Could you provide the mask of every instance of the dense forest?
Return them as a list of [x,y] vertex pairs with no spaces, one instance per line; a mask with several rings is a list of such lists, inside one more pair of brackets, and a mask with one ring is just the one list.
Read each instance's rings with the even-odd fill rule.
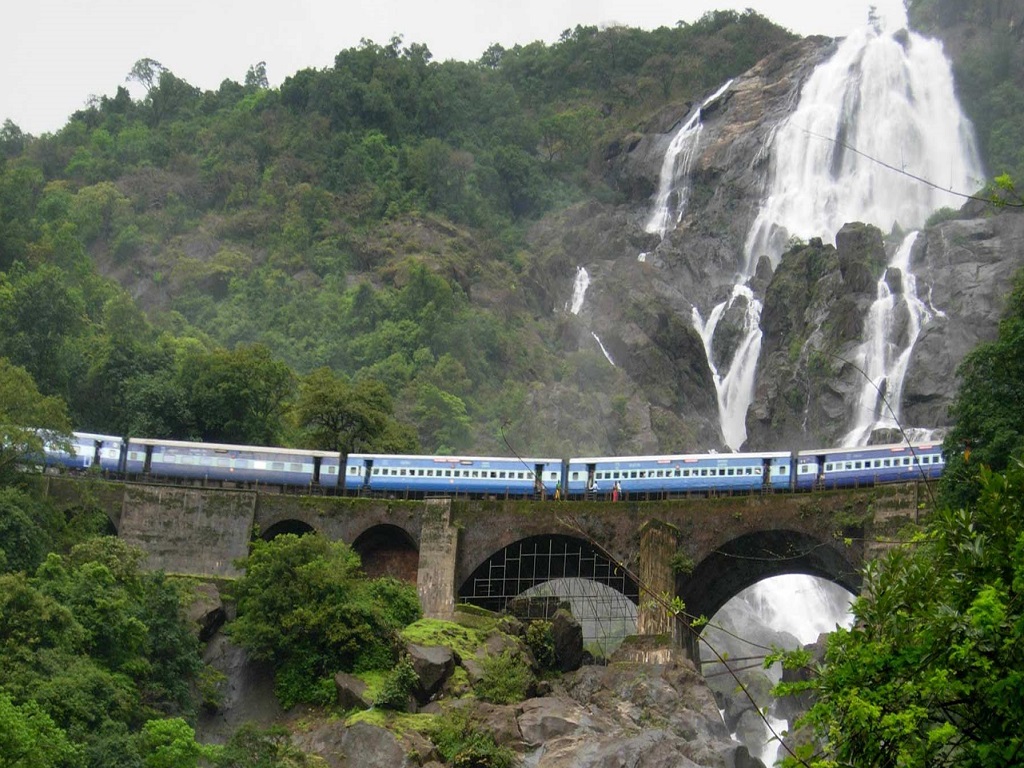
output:
[[654,30],[576,27],[555,43],[488,49],[477,62],[433,62],[427,46],[394,38],[383,46],[370,41],[339,53],[332,68],[299,71],[271,90],[262,64],[251,66],[242,83],[225,81],[216,92],[200,92],[151,59],[138,61],[127,76],[146,91],[135,101],[124,87],[77,113],[55,135],[26,136],[8,121],[0,136],[0,355],[30,374],[43,394],[63,398],[75,427],[107,433],[363,449],[450,451],[504,449],[498,435],[503,418],[520,407],[528,387],[572,374],[553,344],[550,317],[531,300],[524,232],[536,219],[582,198],[616,196],[599,174],[602,148],[666,105],[692,100],[793,37],[755,13],[716,12],[692,23]]
[[[754,13],[717,12],[692,23],[652,31],[576,27],[555,43],[489,48],[477,62],[433,62],[426,46],[397,39],[339,52],[333,68],[299,71],[271,90],[262,64],[213,92],[200,92],[151,59],[138,61],[127,76],[146,92],[136,101],[125,88],[77,113],[55,135],[29,136],[8,120],[0,130],[0,767],[312,766],[283,732],[243,728],[223,748],[197,744],[192,729],[199,708],[216,705],[217,675],[202,664],[195,632],[182,617],[196,583],[147,571],[87,499],[66,515],[42,500],[18,460],[71,429],[354,450],[502,450],[501,425],[523,402],[527,389],[570,375],[574,362],[559,358],[552,322],[530,294],[529,226],[577,201],[622,195],[601,173],[603,152],[668,109],[696,99],[793,37]],[[835,636],[823,674],[804,684],[821,697],[808,722],[822,739],[800,754],[805,764],[999,766],[1021,763],[1024,554],[1024,362],[1024,287],[1012,292],[998,338],[965,360],[951,443],[968,448],[951,456],[937,513],[925,532],[868,572],[854,628]],[[236,595],[242,615],[234,640],[275,665],[281,701],[323,704],[333,670],[397,671],[387,684],[404,693],[390,639],[418,614],[411,591],[393,582],[364,580],[349,549],[310,536],[255,544]],[[1009,3],[909,0],[912,25],[944,36],[991,175],[1024,179],[1024,71],[1021,41],[1012,28],[981,32]],[[310,609],[281,619],[290,604]],[[508,765],[492,753],[481,765]]]

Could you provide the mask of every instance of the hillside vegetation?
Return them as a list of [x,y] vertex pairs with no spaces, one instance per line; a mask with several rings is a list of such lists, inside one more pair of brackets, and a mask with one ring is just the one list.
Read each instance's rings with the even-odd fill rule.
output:
[[[630,384],[595,352],[565,351],[559,315],[544,296],[526,234],[538,224],[551,231],[567,208],[591,201],[643,208],[647,194],[606,175],[605,156],[646,132],[666,131],[689,104],[795,38],[750,10],[709,13],[694,23],[653,29],[575,27],[551,45],[491,46],[477,62],[433,61],[427,46],[396,39],[340,51],[332,68],[297,71],[272,90],[261,62],[250,67],[242,82],[227,80],[215,91],[201,92],[152,59],[141,59],[127,75],[146,95],[135,100],[124,87],[77,112],[57,134],[29,137],[8,120],[0,131],[0,357],[9,361],[0,376],[30,375],[41,394],[65,400],[72,425],[97,432],[359,450],[508,453],[501,430],[526,411],[531,392],[556,383],[601,379],[608,396],[585,407],[602,432],[591,445],[579,444],[587,433],[555,435],[555,423],[525,425],[514,437],[516,451],[624,450],[631,445]],[[1024,115],[1016,39],[1001,4],[993,0],[971,15],[939,0],[915,0],[910,18],[933,32],[949,35],[965,103],[975,118],[992,175],[1024,173],[1017,129]],[[681,423],[658,433],[665,446],[684,428]],[[584,406],[564,402],[571,415]]]
[[[217,91],[202,92],[150,59],[138,61],[128,77],[145,88],[145,97],[134,101],[124,87],[77,113],[56,135],[26,136],[8,120],[0,134],[0,353],[30,374],[43,394],[64,398],[77,428],[121,434],[401,450],[503,450],[498,427],[521,406],[528,385],[573,375],[558,354],[548,307],[535,306],[526,281],[531,257],[524,249],[524,231],[538,218],[580,199],[616,197],[599,175],[601,148],[663,107],[697,97],[792,37],[756,13],[715,12],[696,22],[657,30],[574,28],[553,45],[491,46],[477,62],[433,62],[427,46],[395,39],[341,51],[330,69],[298,71],[270,90],[262,63],[250,68],[242,83],[225,81]],[[348,410],[316,415],[297,406],[313,387]]]

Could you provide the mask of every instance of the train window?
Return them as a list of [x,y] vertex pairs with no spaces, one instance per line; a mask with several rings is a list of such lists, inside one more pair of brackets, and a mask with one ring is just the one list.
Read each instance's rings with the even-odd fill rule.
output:
[[909,466],[910,464],[910,458],[908,457],[904,457],[902,461],[904,466]]
[[850,470],[854,467],[852,467],[852,462],[845,462],[844,465],[843,469],[846,470]]
[[677,467],[674,471],[674,476],[676,477],[680,477],[681,475],[681,470]]
[[449,469],[444,471],[444,476],[447,477],[451,477],[452,475],[452,470]]
[[549,475],[549,479],[553,481],[558,479],[557,473],[555,472],[550,472]]
[[272,462],[271,469],[277,471],[284,471],[284,462]]
[[637,472],[635,471],[633,471],[629,473],[629,477],[633,479],[636,479],[637,477]]
[[760,467],[755,467],[754,470],[754,474],[757,475],[761,475],[762,471]]
[[289,470],[293,472],[303,472],[303,465],[298,463],[289,463]]
[[[490,474],[490,478],[495,479],[496,479],[497,475],[498,474],[494,471],[491,471]],[[485,477],[487,473],[485,471]]]
[[579,473],[575,471],[571,473],[571,479],[574,480],[578,480],[579,478]]

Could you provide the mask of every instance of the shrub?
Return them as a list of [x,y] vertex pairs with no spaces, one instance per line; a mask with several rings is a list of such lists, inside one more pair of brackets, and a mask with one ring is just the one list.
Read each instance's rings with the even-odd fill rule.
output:
[[555,648],[551,621],[540,620],[531,622],[527,628],[526,635],[526,641],[540,669],[553,669],[555,665]]
[[483,675],[476,687],[477,694],[481,699],[496,704],[513,704],[526,698],[529,688],[533,681],[533,676],[528,667],[519,655],[505,650],[502,654],[486,658],[483,663]]
[[374,700],[374,704],[379,707],[404,711],[407,705],[409,697],[418,682],[418,677],[408,656],[404,656],[386,676],[381,688]]
[[429,731],[428,735],[447,764],[461,768],[511,768],[515,763],[515,754],[510,748],[498,745],[491,734],[483,730],[465,709],[454,709],[443,715],[438,717]]

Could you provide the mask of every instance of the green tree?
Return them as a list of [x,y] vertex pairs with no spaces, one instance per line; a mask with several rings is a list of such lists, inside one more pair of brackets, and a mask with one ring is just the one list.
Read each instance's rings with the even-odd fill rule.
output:
[[242,345],[233,351],[219,350],[194,354],[185,361],[181,371],[181,385],[187,391],[190,407],[198,432],[204,440],[243,444],[274,445],[281,442],[284,415],[294,387],[294,375],[287,365],[274,359],[266,345]]
[[958,392],[950,411],[954,424],[943,443],[946,463],[942,484],[943,497],[953,506],[962,505],[976,496],[978,487],[974,480],[984,465],[998,472],[1005,469],[1013,457],[1024,451],[1024,271],[1017,276],[1006,304],[995,341],[980,345],[965,357],[958,370],[959,385]]
[[180,718],[148,720],[143,727],[140,736],[141,749],[144,768],[198,768],[201,759],[215,757],[220,751],[217,747],[202,745],[196,742],[194,729],[185,721]]
[[383,384],[371,379],[362,379],[353,384],[324,367],[312,372],[301,381],[295,411],[298,423],[307,435],[307,443],[310,447],[347,454],[352,452],[381,451],[413,452],[417,447],[414,433],[394,418],[392,398]]
[[831,634],[821,676],[796,688],[813,688],[818,698],[807,719],[826,746],[817,756],[809,746],[800,753],[816,765],[897,766],[990,768],[1020,765],[1024,755],[1024,606],[1024,466],[1015,461],[1005,474],[979,471],[980,495],[968,508],[937,511],[918,542],[898,549],[866,568],[863,592],[853,605],[854,627]]
[[59,398],[40,394],[30,374],[23,368],[11,364],[6,358],[0,357],[0,484],[11,483],[17,479],[17,469],[20,464],[41,461],[44,442],[71,451],[70,436],[71,428],[65,403]]
[[361,574],[358,556],[344,542],[332,542],[316,533],[300,537],[288,534],[266,541],[255,541],[248,558],[240,563],[246,574],[234,585],[239,617],[229,624],[228,633],[255,658],[272,662],[275,667],[275,690],[285,708],[301,701],[323,704],[334,700],[333,676],[338,672],[390,668],[394,663],[397,631],[420,616],[418,600],[414,587],[390,579],[368,580]]
[[77,763],[78,752],[66,735],[35,702],[30,701],[20,706],[14,704],[9,696],[0,689],[0,768],[61,768]]
[[427,383],[418,386],[416,404],[413,412],[420,434],[421,442],[430,450],[445,453],[457,452],[466,448],[471,440],[471,422],[464,401],[457,396],[443,390],[433,384]]

